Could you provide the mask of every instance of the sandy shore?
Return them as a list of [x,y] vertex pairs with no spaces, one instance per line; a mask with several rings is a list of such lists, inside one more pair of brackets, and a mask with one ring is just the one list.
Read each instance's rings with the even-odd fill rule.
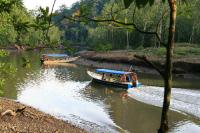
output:
[[[29,133],[27,132],[36,133],[83,133],[87,131],[85,131],[70,124],[64,121],[57,119],[54,117],[39,111],[31,107],[23,105],[23,104],[8,99],[0,98],[0,111],[1,115],[0,120],[0,132],[3,133],[13,133],[24,132]],[[13,115],[12,115],[8,113],[8,114],[2,116],[3,113],[11,111],[18,112]],[[25,107],[25,108],[22,112],[18,111],[23,108]]]

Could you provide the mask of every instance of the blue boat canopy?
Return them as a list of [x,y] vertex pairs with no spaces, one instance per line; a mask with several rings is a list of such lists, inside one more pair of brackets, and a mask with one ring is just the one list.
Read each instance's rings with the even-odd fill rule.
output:
[[66,54],[43,54],[49,57],[68,57],[68,55]]
[[128,74],[132,73],[131,72],[121,71],[106,69],[96,69],[96,72],[101,73],[106,73],[119,75]]

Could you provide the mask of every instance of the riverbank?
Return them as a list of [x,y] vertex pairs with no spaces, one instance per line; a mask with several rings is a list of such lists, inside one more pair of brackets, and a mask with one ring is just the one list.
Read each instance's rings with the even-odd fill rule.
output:
[[16,102],[12,100],[1,98],[0,99],[0,111],[1,115],[0,120],[0,132],[10,132],[8,133],[17,132],[34,132],[59,133],[63,132],[68,133],[84,133],[85,131],[74,126],[64,121],[56,119],[55,117],[49,115],[39,111],[33,108],[22,104],[18,102]]
[[[115,69],[126,70],[127,72],[131,66],[137,71],[143,73],[156,74],[160,74],[156,71],[150,66],[142,60],[135,58],[134,55],[140,55],[145,54],[151,62],[152,62],[162,69],[164,69],[165,58],[161,56],[155,55],[156,54],[150,56],[146,51],[146,53],[133,51],[125,51],[122,50],[118,51],[101,52],[87,51],[79,53],[79,55],[82,58],[75,62],[77,63],[75,64],[80,64],[93,67],[97,67]],[[200,63],[199,56],[193,57],[183,57],[176,56],[178,57],[174,57],[173,65],[174,65],[173,73],[175,77],[190,78],[200,78]]]

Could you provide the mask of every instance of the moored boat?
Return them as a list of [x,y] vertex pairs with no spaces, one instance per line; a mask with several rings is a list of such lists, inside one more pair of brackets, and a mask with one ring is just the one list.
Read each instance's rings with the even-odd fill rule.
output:
[[93,81],[96,82],[104,84],[111,85],[124,88],[128,89],[131,88],[136,88],[141,86],[141,83],[138,82],[137,76],[135,72],[131,72],[121,71],[106,69],[96,69],[96,71],[94,72],[87,70],[88,75],[93,78]]
[[53,64],[43,64],[42,67],[45,68],[59,68],[57,67],[61,68],[62,67],[75,68],[77,67],[77,65],[73,63],[57,63]]
[[41,63],[45,64],[46,65],[52,65],[50,64],[54,65],[62,63],[69,63],[77,60],[79,57],[71,57],[66,54],[43,54],[41,58]]

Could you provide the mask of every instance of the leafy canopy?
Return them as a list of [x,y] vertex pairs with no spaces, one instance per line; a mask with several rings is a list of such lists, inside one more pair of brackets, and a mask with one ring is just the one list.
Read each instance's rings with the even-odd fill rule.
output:
[[[151,5],[153,5],[155,1],[156,0],[123,0],[124,2],[125,8],[128,8],[131,4],[135,2],[135,3],[137,7],[143,7],[149,3]],[[166,0],[162,0],[163,2]]]
[[0,3],[0,12],[10,12],[12,8],[13,5],[17,5],[18,6],[23,5],[23,4],[22,0],[1,0]]

